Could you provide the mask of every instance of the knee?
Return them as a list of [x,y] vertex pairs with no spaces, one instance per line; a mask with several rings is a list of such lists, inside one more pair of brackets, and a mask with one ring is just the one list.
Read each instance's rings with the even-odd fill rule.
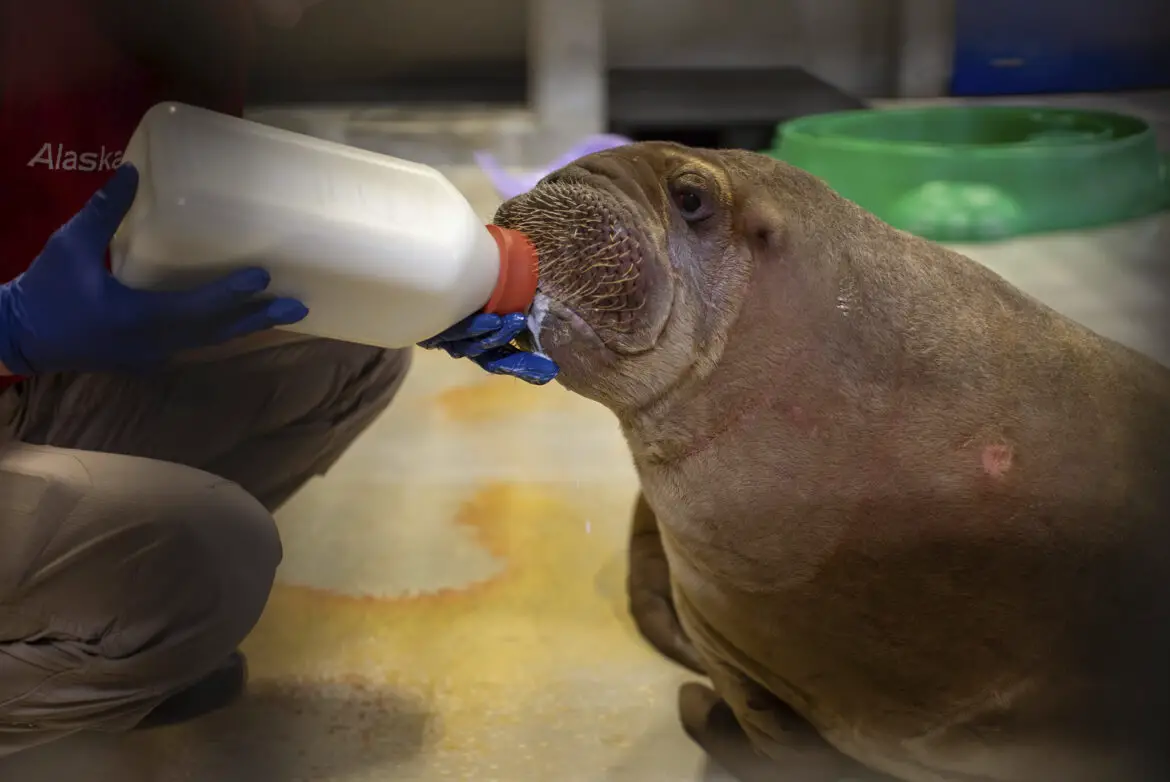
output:
[[157,525],[156,587],[166,598],[157,608],[171,614],[161,619],[180,634],[190,634],[193,642],[181,655],[199,658],[207,667],[215,664],[238,646],[256,625],[267,603],[282,556],[282,547],[275,521],[261,503],[235,483],[217,479],[174,498]]
[[283,553],[279,533],[272,515],[258,500],[236,483],[220,480],[194,493],[183,507],[175,508],[176,543],[189,552],[193,559],[192,575],[207,591],[218,595],[217,611],[225,624],[245,634],[251,630],[267,603]]
[[7,525],[3,542],[17,568],[2,570],[0,598],[25,602],[30,614],[71,617],[70,624],[85,625],[84,619],[105,616],[145,617],[153,612],[200,611],[217,602],[242,622],[263,609],[283,553],[274,519],[261,503],[237,484],[195,468],[146,458],[18,444],[0,455],[0,493],[7,502],[0,506],[0,520],[19,515],[25,523]]
[[253,497],[236,484],[185,466],[151,462],[152,480],[138,482],[139,490],[133,497],[122,494],[109,510],[126,520],[115,523],[110,531],[115,540],[105,554],[117,561],[109,573],[113,583],[104,584],[103,606],[114,621],[101,640],[101,655],[109,661],[122,661],[124,671],[146,688],[175,688],[208,672],[234,651],[255,627],[267,603],[282,556],[281,541],[272,515]]

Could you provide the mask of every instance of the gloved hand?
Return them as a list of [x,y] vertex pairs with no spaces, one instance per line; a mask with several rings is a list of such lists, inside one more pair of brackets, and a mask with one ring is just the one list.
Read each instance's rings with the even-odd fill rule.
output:
[[146,368],[166,361],[177,352],[216,344],[275,326],[294,323],[307,316],[308,309],[296,299],[256,299],[269,283],[268,273],[261,269],[244,269],[200,287],[180,292],[136,291],[118,282],[105,268],[105,252],[134,199],[139,178],[134,167],[123,165],[85,207],[51,237],[29,269],[15,280],[0,287],[0,361],[15,375],[62,371],[93,371]]
[[432,338],[419,344],[426,349],[442,349],[454,358],[469,358],[489,373],[513,376],[534,385],[543,385],[554,379],[559,370],[555,362],[545,357],[520,350],[509,344],[528,327],[523,313],[513,313],[508,315],[478,314],[470,317]]

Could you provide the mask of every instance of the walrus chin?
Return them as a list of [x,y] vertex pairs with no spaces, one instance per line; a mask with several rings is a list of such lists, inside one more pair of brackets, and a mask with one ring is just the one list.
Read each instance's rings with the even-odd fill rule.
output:
[[550,356],[561,365],[561,381],[588,396],[594,396],[579,386],[596,383],[595,373],[655,349],[666,327],[674,301],[675,280],[663,230],[657,230],[660,218],[653,208],[657,194],[644,192],[620,163],[605,160],[603,152],[556,171],[540,182],[535,188],[502,204],[494,217],[495,224],[525,233],[538,251],[540,262],[539,287],[529,319],[531,335],[526,346]]

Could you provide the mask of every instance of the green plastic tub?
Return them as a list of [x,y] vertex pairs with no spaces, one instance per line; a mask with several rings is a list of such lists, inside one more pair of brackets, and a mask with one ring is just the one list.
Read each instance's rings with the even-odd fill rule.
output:
[[928,108],[851,111],[808,116],[778,126],[772,155],[826,180],[837,192],[897,227],[936,241],[963,242],[986,241],[1033,233],[1094,227],[1148,215],[1170,207],[1170,168],[1167,156],[1159,153],[1153,128],[1139,118],[1108,112],[1019,107],[936,107]]

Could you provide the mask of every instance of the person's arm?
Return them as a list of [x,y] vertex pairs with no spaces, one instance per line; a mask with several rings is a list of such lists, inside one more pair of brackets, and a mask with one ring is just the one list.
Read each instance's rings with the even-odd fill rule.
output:
[[0,286],[0,360],[5,375],[27,376],[44,372],[121,370],[146,368],[167,362],[181,351],[213,345],[303,319],[309,311],[300,301],[286,298],[256,299],[269,285],[268,273],[259,268],[245,268],[188,291],[151,291],[131,289],[114,278],[105,266],[106,253],[113,236],[135,198],[138,176],[133,166],[122,166],[81,211],[49,238],[39,256],[19,278]]

